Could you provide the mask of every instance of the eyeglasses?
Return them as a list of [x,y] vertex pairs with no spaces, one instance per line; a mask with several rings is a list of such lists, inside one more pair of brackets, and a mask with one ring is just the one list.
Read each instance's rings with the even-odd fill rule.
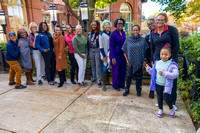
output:
[[135,32],[136,31],[140,31],[138,30],[132,30]]
[[153,25],[155,23],[151,23],[147,25],[149,27]]
[[117,23],[117,25],[124,25],[124,23]]
[[159,21],[164,22],[166,20],[164,19],[156,19],[156,21]]

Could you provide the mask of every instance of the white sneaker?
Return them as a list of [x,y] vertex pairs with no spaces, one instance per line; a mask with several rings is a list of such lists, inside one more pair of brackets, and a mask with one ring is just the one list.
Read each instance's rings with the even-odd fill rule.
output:
[[158,102],[154,105],[157,107],[158,107]]
[[157,116],[161,118],[163,115],[163,110],[161,109],[160,108],[157,114]]
[[174,110],[177,111],[179,109],[175,106],[177,105],[173,105]]

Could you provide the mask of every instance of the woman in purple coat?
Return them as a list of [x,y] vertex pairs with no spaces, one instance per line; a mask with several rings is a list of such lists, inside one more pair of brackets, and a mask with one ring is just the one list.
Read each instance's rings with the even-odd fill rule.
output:
[[125,87],[125,83],[126,67],[126,60],[123,54],[122,47],[126,38],[126,35],[124,31],[123,32],[123,28],[125,24],[125,20],[122,18],[118,18],[120,19],[116,19],[114,23],[114,27],[116,28],[112,33],[110,39],[110,57],[112,68],[112,80],[113,88],[117,90],[118,91],[120,91],[120,89]]

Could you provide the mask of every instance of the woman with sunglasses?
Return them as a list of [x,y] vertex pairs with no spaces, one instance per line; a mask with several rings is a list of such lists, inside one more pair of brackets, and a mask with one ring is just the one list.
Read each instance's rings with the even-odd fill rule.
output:
[[125,83],[126,67],[126,60],[123,54],[122,47],[126,38],[126,35],[124,31],[123,32],[123,28],[125,24],[125,20],[123,18],[119,18],[114,21],[114,27],[116,28],[112,33],[110,37],[110,59],[112,67],[112,82],[113,88],[117,90],[118,91],[120,91],[120,89],[125,87]]
[[[164,13],[160,13],[156,18],[156,24],[157,28],[151,33],[151,39],[150,43],[151,45],[151,49],[152,65],[156,60],[160,60],[160,51],[168,42],[172,51],[171,50],[172,56],[171,54],[171,59],[177,63],[178,63],[178,59],[179,43],[179,37],[177,28],[174,27],[166,24],[168,22],[168,18],[166,14]],[[177,96],[177,80],[178,79],[174,80],[173,85],[171,96],[172,104],[175,109],[176,110],[177,110],[177,106],[176,108],[175,104]]]

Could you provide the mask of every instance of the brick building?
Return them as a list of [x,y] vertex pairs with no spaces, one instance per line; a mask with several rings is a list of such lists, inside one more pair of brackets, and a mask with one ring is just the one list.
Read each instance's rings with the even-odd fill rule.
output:
[[[64,12],[57,15],[58,23],[59,24],[63,26],[67,24],[68,23],[72,24],[74,26],[78,24],[78,21],[69,13],[68,13],[62,0],[1,0],[0,3],[0,9],[4,10],[6,15],[7,14],[11,17],[6,18],[7,25],[6,29],[8,34],[11,31],[17,32],[18,29],[23,28],[27,29],[28,31],[28,24],[31,22],[35,22],[38,24],[42,21],[46,21],[50,27],[50,28],[52,32],[52,26],[50,20],[50,16],[49,14],[45,14],[41,11],[47,10],[53,2],[58,10],[63,10]],[[110,20],[113,23],[116,18],[123,17],[126,21],[125,30],[130,30],[130,24],[134,19],[139,25],[141,24],[142,14],[142,3],[147,1],[145,0],[119,0],[118,2],[113,4],[109,6],[105,9],[96,9],[94,13],[95,19],[100,21],[101,22],[106,19]],[[0,42],[2,42],[7,40],[5,35],[1,34],[0,35]],[[114,30],[114,28],[111,29]]]

